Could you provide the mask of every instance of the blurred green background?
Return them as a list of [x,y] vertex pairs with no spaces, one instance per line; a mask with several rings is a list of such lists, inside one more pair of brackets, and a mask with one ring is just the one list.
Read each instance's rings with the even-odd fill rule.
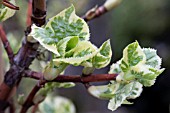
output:
[[[99,47],[102,43],[109,38],[111,39],[112,47],[113,52],[112,63],[118,60],[122,57],[122,52],[124,47],[130,43],[136,40],[139,42],[142,47],[149,47],[158,49],[158,54],[162,57],[163,61],[163,66],[166,70],[158,79],[156,83],[153,87],[149,88],[144,88],[143,94],[139,98],[134,101],[134,105],[120,107],[115,113],[168,113],[170,104],[170,65],[170,4],[170,0],[123,0],[121,5],[101,17],[96,19],[89,22],[91,33],[91,41]],[[83,85],[79,84],[75,87],[70,89],[60,89],[56,91],[56,93],[69,98],[74,102],[77,109],[77,113],[113,113],[107,109],[107,101],[99,100],[89,95]],[[18,49],[24,35],[24,31],[26,28],[26,20],[27,0],[17,0],[17,3],[20,9],[13,18],[10,19],[3,23],[4,28],[10,41],[11,45],[13,45],[13,49],[14,49],[16,53]],[[89,9],[90,9],[96,5],[101,5],[106,1],[104,0],[47,0],[47,19],[55,15],[62,10],[67,7],[71,4],[75,4],[77,15],[82,16]],[[25,79],[20,86],[18,93],[29,93],[30,89],[34,84],[32,80]],[[74,67],[69,67],[66,72],[68,74],[81,74],[81,67],[76,68]],[[107,73],[109,69],[109,65],[107,68],[100,70],[96,70],[95,73]],[[7,67],[7,62],[6,60],[3,67]],[[3,55],[7,54],[4,51]],[[36,67],[38,71],[38,66]]]

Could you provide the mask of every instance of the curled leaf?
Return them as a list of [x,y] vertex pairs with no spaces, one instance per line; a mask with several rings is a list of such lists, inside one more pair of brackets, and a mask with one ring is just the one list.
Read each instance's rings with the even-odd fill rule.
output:
[[102,68],[108,65],[110,62],[112,56],[112,52],[110,42],[110,40],[106,40],[108,41],[105,41],[99,49],[99,51],[93,59],[93,66],[98,69]]
[[71,37],[67,37],[63,39],[58,42],[57,47],[58,51],[62,57],[68,56],[67,57],[71,55],[72,55],[74,49],[77,45],[79,42],[79,37],[75,36],[69,36]]
[[87,64],[86,61],[89,60],[94,57],[97,53],[98,52],[97,47],[92,44],[88,41],[80,41],[76,47],[75,46],[74,50],[71,51],[73,51],[72,56],[67,58],[68,57],[64,58],[58,58],[53,60],[54,64],[56,65],[60,63],[64,63],[74,65],[76,66],[81,65],[85,65]]
[[44,78],[47,80],[52,80],[56,78],[60,73],[64,71],[67,66],[67,64],[65,64],[55,65],[55,66],[51,63],[49,63],[45,68],[43,72]]

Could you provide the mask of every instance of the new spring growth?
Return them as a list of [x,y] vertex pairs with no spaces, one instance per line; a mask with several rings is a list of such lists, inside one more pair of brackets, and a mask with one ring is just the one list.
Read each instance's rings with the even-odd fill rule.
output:
[[162,60],[157,54],[156,50],[155,49],[147,48],[141,48],[138,42],[136,40],[136,42],[129,44],[124,50],[122,59],[115,63],[113,63],[110,69],[109,74],[118,74],[116,81],[110,81],[110,83],[106,85],[96,86],[92,86],[88,88],[89,93],[94,96],[101,99],[109,99],[108,108],[109,109],[113,111],[117,109],[122,104],[129,104],[128,99],[134,99],[140,96],[141,92],[142,92],[143,86],[148,87],[152,86],[155,82],[156,78],[164,71],[164,68],[161,68],[161,64]]
[[104,6],[107,10],[107,11],[111,10],[117,6],[123,1],[121,0],[107,0],[104,5]]
[[53,65],[53,63],[49,63],[45,68],[43,72],[44,78],[47,80],[52,80],[56,78],[60,73],[64,71],[64,70],[67,66],[67,64],[60,64],[57,66],[58,65]]

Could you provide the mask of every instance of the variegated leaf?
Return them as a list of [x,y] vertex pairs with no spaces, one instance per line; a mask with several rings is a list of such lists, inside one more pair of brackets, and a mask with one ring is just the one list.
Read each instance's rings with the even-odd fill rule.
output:
[[109,102],[108,106],[108,110],[109,109],[113,111],[117,109],[117,108],[121,106],[121,104],[125,104],[124,101],[125,103],[126,99],[131,99],[129,98],[134,99],[136,98],[141,94],[142,90],[142,84],[141,84],[138,82],[130,82],[132,83],[124,84],[120,84],[119,88],[118,88],[113,97]]
[[146,56],[146,65],[149,65],[153,67],[154,68],[160,69],[161,63],[162,63],[162,59],[158,56],[155,49],[148,48],[144,48],[142,49]]
[[[28,40],[32,42],[34,42],[33,38],[37,41],[43,46],[50,51],[56,54],[56,56],[60,56],[60,55],[57,50],[59,49],[59,50],[61,49],[57,47],[58,42],[61,40],[62,40],[67,37],[74,36],[78,36],[81,41],[85,40],[89,40],[90,35],[89,30],[89,28],[86,22],[75,14],[75,9],[73,5],[72,6],[64,10],[57,15],[53,17],[49,20],[47,24],[44,28],[38,27],[34,25],[32,26],[32,30],[28,37]],[[72,46],[74,45],[69,45]]]
[[54,64],[63,63],[74,65],[76,66],[81,65],[85,66],[86,64],[85,62],[88,60],[93,58],[97,53],[98,52],[97,47],[92,44],[88,41],[80,41],[76,47],[75,47],[73,51],[74,51],[72,56],[67,58],[68,57],[64,58],[58,58],[53,60],[54,62]]
[[93,59],[93,67],[97,68],[98,69],[102,68],[108,65],[110,62],[112,56],[112,52],[110,42],[110,40],[106,40],[108,41],[105,41],[99,49],[99,51],[95,57]]

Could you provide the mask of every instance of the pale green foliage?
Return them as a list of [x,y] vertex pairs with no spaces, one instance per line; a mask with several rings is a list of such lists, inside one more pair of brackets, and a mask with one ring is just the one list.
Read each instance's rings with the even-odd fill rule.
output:
[[[0,4],[0,22],[4,21],[11,17],[15,14],[15,10],[11,9],[7,7],[2,4]],[[9,2],[15,5],[15,0],[9,0]]]
[[[99,49],[89,41],[89,29],[87,23],[75,14],[75,10],[73,6],[71,6],[49,20],[47,24],[43,28],[32,25],[32,31],[28,37],[28,41],[33,42],[38,42],[45,48],[50,51],[54,54],[52,59],[50,63],[48,63],[44,69],[43,73],[46,80],[52,80],[65,70],[68,65],[80,66],[84,66],[83,74],[87,75],[93,73],[94,69],[99,69],[107,66],[110,62],[112,55],[110,40],[105,41]],[[117,109],[122,104],[133,104],[129,102],[128,103],[128,99],[134,99],[141,95],[142,90],[142,86],[150,86],[154,84],[156,77],[162,73],[164,69],[160,69],[161,65],[161,58],[157,54],[155,50],[146,48],[142,49],[136,41],[125,48],[123,52],[123,56],[121,60],[111,66],[109,73],[118,74],[116,81],[111,81],[111,83],[107,85],[97,86],[92,86],[88,88],[88,91],[94,96],[98,98],[105,99],[109,99],[108,109],[113,111]],[[55,87],[62,87],[67,88],[75,85],[72,83],[47,83],[45,87],[40,90],[34,99],[34,103],[38,103],[44,100],[48,92],[52,91]],[[56,110],[55,101],[49,101],[51,98],[46,101],[41,105],[40,109],[44,111],[44,113],[49,112],[57,113]],[[63,111],[57,110],[61,113]]]
[[111,74],[118,74],[116,81],[111,81],[111,83],[107,85],[97,86],[91,86],[88,90],[92,95],[98,98],[105,99],[109,99],[108,109],[112,110],[113,111],[117,109],[122,104],[133,104],[129,102],[128,103],[127,99],[134,99],[141,95],[142,90],[142,86],[150,86],[154,84],[157,76],[161,74],[164,70],[165,69],[160,69],[161,65],[161,58],[157,55],[156,50],[148,48],[143,49],[139,46],[138,42],[133,42],[135,43],[130,44],[124,49],[123,54],[123,58],[111,66],[111,68],[109,72]]
[[75,107],[73,103],[68,99],[60,96],[53,97],[49,95],[49,97],[48,95],[44,102],[42,102],[39,106],[40,113],[76,113]]

